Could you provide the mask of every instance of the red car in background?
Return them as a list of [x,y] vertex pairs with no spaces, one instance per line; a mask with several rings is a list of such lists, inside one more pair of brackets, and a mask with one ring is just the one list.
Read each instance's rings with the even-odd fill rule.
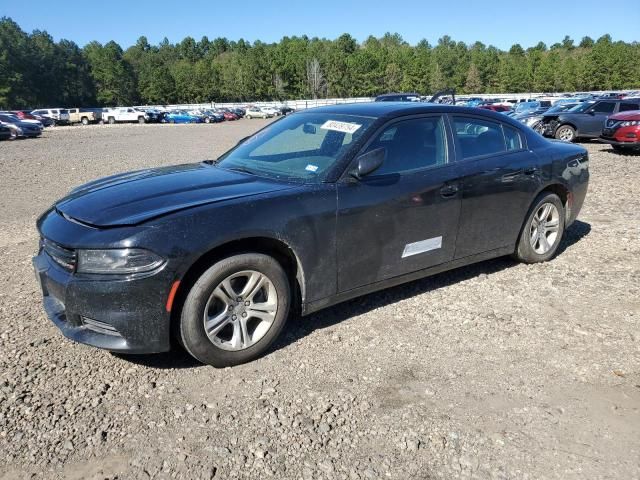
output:
[[626,151],[631,150],[640,151],[640,110],[633,110],[609,116],[605,122],[599,141],[606,143],[611,144],[615,151]]
[[228,110],[224,110],[221,112],[223,115],[225,120],[228,121],[238,120],[239,118],[239,116],[232,112]]
[[16,116],[21,120],[37,120],[41,122],[45,127],[53,125],[55,123],[52,119],[38,115],[34,115],[28,111],[11,111],[10,113]]
[[497,105],[482,105],[478,106],[478,108],[483,109],[485,109],[497,112],[508,112],[512,110],[511,106],[499,105],[495,104]]

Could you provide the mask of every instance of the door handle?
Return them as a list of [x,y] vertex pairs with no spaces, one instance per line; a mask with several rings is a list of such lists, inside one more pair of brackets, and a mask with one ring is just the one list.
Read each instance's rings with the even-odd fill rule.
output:
[[457,185],[445,185],[445,186],[441,188],[440,193],[443,198],[450,198],[456,196],[459,190]]

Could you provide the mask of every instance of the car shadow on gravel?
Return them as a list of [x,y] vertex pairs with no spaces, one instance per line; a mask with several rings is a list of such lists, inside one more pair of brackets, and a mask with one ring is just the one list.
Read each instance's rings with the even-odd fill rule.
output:
[[[519,264],[509,257],[500,257],[445,272],[353,299],[313,314],[305,318],[293,318],[287,330],[272,348],[271,352],[275,351],[299,340],[316,330],[329,328],[351,317],[364,314],[370,311],[393,304],[411,297],[449,286],[459,282],[477,277],[484,277]],[[565,235],[556,254],[560,255],[566,250],[578,242],[591,232],[591,224],[576,220],[566,231]]]
[[[468,266],[462,267],[367,295],[342,303],[313,314],[305,318],[295,317],[290,320],[288,329],[270,349],[267,355],[298,341],[316,330],[328,328],[349,318],[431,291],[446,287],[465,280],[490,275],[519,264],[509,257],[501,257]],[[113,353],[114,356],[125,361],[150,368],[165,369],[181,369],[205,366],[195,360],[181,347],[175,345],[170,352],[147,355],[128,355]],[[577,221],[567,230],[558,250],[558,256],[590,233],[591,225],[581,221]]]
[[132,355],[116,353],[112,353],[113,356],[127,362],[151,368],[160,369],[184,369],[189,368],[204,367],[205,365],[199,362],[188,354],[181,346],[174,345],[171,351],[162,353],[139,355]]
[[632,149],[627,149],[619,151],[616,151],[611,148],[604,148],[599,150],[599,152],[606,153],[611,153],[623,156],[640,156],[640,148],[634,150]]

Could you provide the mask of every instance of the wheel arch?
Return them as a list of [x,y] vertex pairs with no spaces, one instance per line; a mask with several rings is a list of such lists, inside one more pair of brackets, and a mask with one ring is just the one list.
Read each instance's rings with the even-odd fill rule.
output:
[[575,123],[571,121],[567,120],[559,120],[558,124],[555,130],[554,135],[557,130],[564,126],[569,126],[574,129],[575,133],[575,138],[579,138],[579,129]]
[[242,253],[258,253],[271,256],[282,266],[290,282],[292,293],[292,309],[297,312],[301,309],[305,297],[305,289],[304,272],[299,258],[291,247],[282,240],[264,236],[253,236],[230,241],[221,244],[205,252],[192,262],[181,276],[180,281],[170,313],[171,329],[174,334],[178,326],[182,309],[188,293],[193,285],[206,269],[223,258]]
[[568,209],[567,207],[571,197],[571,192],[569,188],[561,182],[555,181],[542,186],[535,192],[530,201],[524,216],[515,245],[516,249],[531,210],[537,198],[543,193],[547,192],[556,194],[560,199],[565,210],[565,223],[569,217],[570,219],[570,204]]

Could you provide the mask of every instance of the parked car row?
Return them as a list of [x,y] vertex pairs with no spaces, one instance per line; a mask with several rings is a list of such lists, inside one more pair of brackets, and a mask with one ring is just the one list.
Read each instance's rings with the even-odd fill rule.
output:
[[547,100],[536,100],[517,103],[513,109],[503,110],[505,104],[497,103],[489,103],[480,99],[474,99],[478,108],[502,112],[527,125],[543,136],[567,142],[591,139],[610,144],[615,151],[640,151],[640,95],[624,94],[609,92],[601,95],[581,94],[561,98],[552,103]]
[[42,122],[36,119],[25,118],[21,118],[12,112],[0,112],[0,140],[14,140],[18,139],[39,137],[41,135],[44,128]]

